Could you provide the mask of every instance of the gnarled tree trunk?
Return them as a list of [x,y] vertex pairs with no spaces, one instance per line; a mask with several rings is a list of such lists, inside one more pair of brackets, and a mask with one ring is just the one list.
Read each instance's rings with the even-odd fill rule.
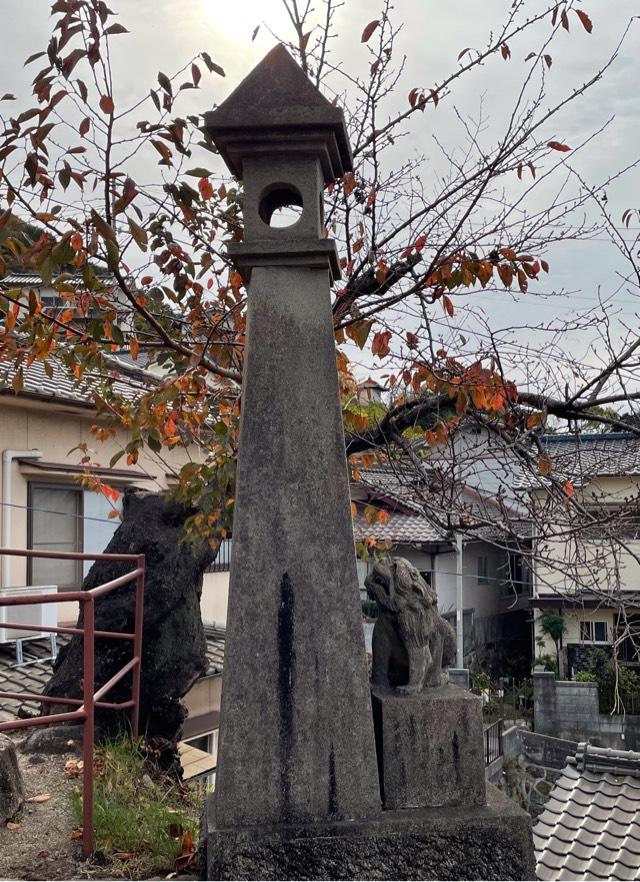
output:
[[[150,737],[159,736],[174,742],[179,738],[186,711],[180,700],[207,668],[206,645],[200,610],[203,573],[214,557],[209,545],[197,547],[181,540],[185,521],[193,512],[154,493],[129,489],[124,495],[124,519],[105,550],[109,553],[145,555],[146,564],[141,679],[140,732]],[[82,698],[83,658],[83,640],[75,635],[61,651],[54,666],[54,672],[45,689],[45,695]],[[97,630],[134,632],[135,582],[95,600],[95,626]],[[95,689],[107,682],[132,656],[132,642],[105,638],[95,638]],[[96,561],[84,581],[83,591],[119,577],[133,567],[130,562]],[[125,718],[122,712],[96,709],[96,723],[101,735],[112,735],[122,728]],[[131,698],[131,676],[127,675],[104,699],[113,703]],[[50,705],[43,708],[43,713],[55,713]],[[82,609],[78,620],[81,627],[83,618]]]

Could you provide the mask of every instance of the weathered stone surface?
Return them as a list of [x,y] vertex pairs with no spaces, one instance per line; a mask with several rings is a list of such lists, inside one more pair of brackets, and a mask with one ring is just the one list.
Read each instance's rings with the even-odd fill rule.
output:
[[48,727],[40,727],[31,730],[20,746],[21,753],[35,753],[60,754],[80,751],[83,743],[83,725],[55,725]]
[[[144,554],[146,561],[140,719],[140,731],[174,740],[178,738],[186,712],[180,700],[207,668],[206,645],[200,611],[203,572],[213,557],[209,546],[197,547],[181,541],[185,520],[193,512],[154,493],[133,490],[125,492],[123,521],[105,550],[110,553]],[[45,694],[80,698],[83,671],[83,646],[81,637],[74,637],[60,653],[54,667],[54,672],[45,689]],[[101,630],[134,632],[135,584],[119,588],[95,602],[95,627]],[[127,641],[97,638],[96,643],[95,688],[104,683],[132,657],[131,644]],[[131,570],[131,563],[97,561],[86,576],[83,589],[93,588]],[[102,733],[114,733],[124,724],[123,715],[107,710],[96,709],[96,722]],[[131,677],[126,677],[108,695],[109,702],[128,700],[131,695]],[[48,704],[43,713],[54,712]]]
[[484,805],[485,799],[485,780],[481,700],[467,691],[449,685],[444,687],[431,688],[412,696],[399,695],[393,690],[372,689],[372,703],[381,789],[385,810],[429,806]]
[[21,808],[24,798],[24,792],[22,778],[19,768],[14,744],[10,738],[0,732],[0,824],[4,824],[9,819]]
[[469,689],[470,683],[469,672],[469,668],[449,668],[448,670],[449,684],[465,689]]
[[306,155],[315,155],[320,159],[327,185],[352,168],[352,157],[342,110],[324,97],[304,73],[283,45],[275,46],[219,107],[205,114],[205,125],[212,133],[225,162],[234,176],[245,178],[244,162],[255,152],[264,152],[265,140],[271,148],[271,160],[278,156],[280,143],[286,142],[287,159],[300,152]]
[[355,818],[375,815],[380,809],[368,683],[348,493],[347,474],[326,269],[255,268],[248,298],[248,330],[244,369],[244,393],[234,526],[234,550],[230,583],[216,796],[227,824],[289,823],[336,817]]
[[276,880],[302,879],[519,880],[535,879],[535,866],[529,816],[493,787],[489,785],[487,806],[384,812],[378,819],[353,822],[328,822],[311,826],[267,827],[232,829],[216,828],[213,804],[210,800],[201,853],[201,879],[253,879]]

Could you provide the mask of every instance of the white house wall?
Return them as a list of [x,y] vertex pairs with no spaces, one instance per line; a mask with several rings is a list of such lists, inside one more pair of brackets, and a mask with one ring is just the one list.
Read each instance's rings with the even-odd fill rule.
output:
[[[112,456],[121,449],[131,438],[121,430],[114,439],[98,443],[91,432],[91,426],[97,419],[91,411],[53,403],[30,402],[4,394],[0,400],[0,451],[40,449],[43,461],[79,465],[83,453],[70,451],[83,441],[94,452],[93,461],[107,467]],[[12,506],[9,512],[1,511],[0,517],[9,517],[11,526],[10,547],[27,548],[28,521],[27,514],[29,481],[45,484],[62,484],[81,488],[74,475],[37,469],[31,464],[23,464],[13,461],[12,466]],[[179,447],[163,453],[164,463],[146,449],[142,450],[137,464],[132,467],[132,478],[103,479],[108,483],[124,486],[129,484],[155,491],[168,488],[167,473],[188,461],[187,452]],[[9,585],[25,585],[27,577],[26,560],[18,557],[9,558]],[[89,529],[87,541],[93,541],[97,544],[88,550],[103,551],[102,542],[112,529],[108,522],[101,526],[96,520]],[[71,621],[77,617],[77,604],[59,604],[58,609],[60,623]],[[104,509],[97,494],[93,505],[87,493],[85,500],[85,513],[94,515]],[[118,462],[117,468],[127,469],[123,459]],[[0,495],[4,477],[0,468]],[[138,477],[139,473],[147,474],[146,478]]]
[[[501,584],[506,575],[504,567],[505,552],[487,543],[474,543],[466,543],[463,548],[463,593],[465,610],[473,609],[475,618],[483,618],[498,614],[501,610]],[[457,574],[456,552],[436,554],[435,561],[435,585],[438,597],[439,608],[442,613],[448,613],[456,610]],[[483,583],[478,580],[477,558],[482,555],[487,557],[487,582]]]

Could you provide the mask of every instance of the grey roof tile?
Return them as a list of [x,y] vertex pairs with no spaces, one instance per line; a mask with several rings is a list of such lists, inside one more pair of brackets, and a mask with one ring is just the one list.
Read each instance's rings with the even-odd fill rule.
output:
[[[52,371],[52,377],[47,376],[43,362],[35,361],[29,366],[23,365],[23,386],[20,394],[25,396],[62,401],[88,407],[94,407],[94,392],[98,391],[100,382],[107,379],[116,393],[128,399],[149,389],[154,378],[147,378],[139,371],[128,371],[124,364],[120,373],[113,371],[106,377],[99,378],[89,373],[80,381],[75,381],[67,369],[53,359],[48,362]],[[12,380],[19,370],[13,362],[0,362],[0,393],[14,394],[11,387]]]
[[[533,830],[534,844],[537,860],[537,877],[542,880],[587,879],[640,880],[640,755],[632,752],[613,752],[581,745],[557,781]],[[626,774],[615,775],[606,764],[617,763],[624,766]]]
[[[27,640],[23,645],[25,661],[36,662],[32,664],[16,667],[15,647],[13,643],[0,644],[0,692],[41,694],[51,675],[52,665],[50,657],[50,643],[47,639]],[[225,629],[205,627],[205,635],[207,643],[206,652],[209,663],[208,676],[222,673],[225,638]],[[25,702],[0,699],[0,723],[15,719],[19,709],[22,708],[32,714],[39,714],[39,704],[35,702]],[[62,635],[58,637],[58,647],[64,645],[69,638]]]

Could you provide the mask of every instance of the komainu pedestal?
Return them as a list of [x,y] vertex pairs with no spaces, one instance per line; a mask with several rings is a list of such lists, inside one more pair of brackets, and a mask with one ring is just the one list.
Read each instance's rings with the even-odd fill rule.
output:
[[485,805],[486,799],[483,747],[482,704],[480,698],[456,686],[450,685],[426,689],[414,695],[402,695],[391,689],[373,688],[372,703],[381,789],[384,809],[403,809],[425,807]]

